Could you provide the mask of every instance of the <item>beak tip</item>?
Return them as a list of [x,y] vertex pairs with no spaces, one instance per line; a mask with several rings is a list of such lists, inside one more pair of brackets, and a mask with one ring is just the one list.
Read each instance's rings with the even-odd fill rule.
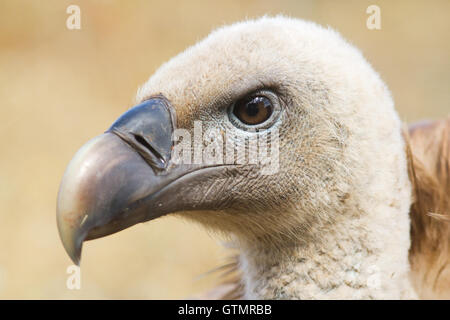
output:
[[80,258],[75,257],[71,257],[72,262],[77,266],[80,267]]
[[74,239],[70,241],[64,240],[63,241],[64,249],[74,264],[78,266],[80,265],[81,256],[82,248],[82,241],[79,241],[79,239]]
[[78,266],[80,265],[81,255],[83,242],[84,238],[77,229],[68,226],[63,224],[58,220],[58,226],[60,238],[62,242],[64,248],[66,252],[74,264]]
[[81,256],[81,246],[79,246],[72,251],[66,250],[70,258],[75,265],[80,266]]
[[[108,132],[88,141],[75,155],[68,165],[61,182],[57,198],[56,213],[57,226],[62,243],[73,264],[80,265],[83,241],[97,238],[114,233],[140,222],[146,221],[148,215],[145,207],[136,208],[135,211],[130,211],[130,206],[138,200],[143,199],[156,190],[161,182],[156,176],[153,169],[137,151],[115,134]],[[142,179],[146,176],[150,179]]]

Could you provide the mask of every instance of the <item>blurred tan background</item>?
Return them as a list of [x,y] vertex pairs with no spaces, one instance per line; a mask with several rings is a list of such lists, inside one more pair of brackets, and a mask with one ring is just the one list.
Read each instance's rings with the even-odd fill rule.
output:
[[[390,87],[402,118],[406,121],[442,117],[450,112],[450,1],[287,1],[109,1],[34,1],[0,0],[0,298],[48,299],[101,298],[183,298],[207,289],[214,281],[215,277],[195,278],[201,274],[221,264],[227,252],[200,227],[169,217],[137,226],[112,236],[87,243],[84,248],[82,267],[82,289],[71,291],[66,288],[66,269],[71,263],[60,242],[55,221],[55,203],[59,182],[66,166],[77,149],[90,138],[101,133],[123,112],[132,105],[136,90],[162,63],[208,34],[212,28],[243,19],[278,13],[311,20],[335,28],[362,50]],[[375,3],[381,7],[382,30],[369,31],[366,27],[366,7]],[[81,30],[67,30],[66,25],[66,7],[75,3],[81,7]]]

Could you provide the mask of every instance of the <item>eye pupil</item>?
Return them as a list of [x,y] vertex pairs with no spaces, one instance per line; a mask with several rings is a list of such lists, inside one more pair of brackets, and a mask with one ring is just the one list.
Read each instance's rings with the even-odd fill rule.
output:
[[233,112],[234,114],[239,120],[248,125],[256,125],[262,123],[268,119],[272,113],[273,107],[271,101],[267,98],[263,96],[257,96],[238,101],[235,105]]
[[250,101],[246,106],[246,112],[249,117],[253,117],[257,115],[260,107],[258,103],[254,101]]

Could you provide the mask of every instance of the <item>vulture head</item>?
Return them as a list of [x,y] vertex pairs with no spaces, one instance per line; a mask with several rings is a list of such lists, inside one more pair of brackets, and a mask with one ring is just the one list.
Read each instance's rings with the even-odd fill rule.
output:
[[[410,235],[409,210],[412,200],[402,128],[388,89],[359,51],[345,41],[338,33],[309,22],[281,17],[266,17],[221,28],[163,65],[138,91],[137,104],[116,120],[106,132],[87,142],[75,155],[64,174],[57,199],[57,224],[64,247],[74,262],[79,264],[83,241],[105,236],[171,213],[199,222],[208,228],[230,236],[240,249],[238,261],[245,297],[254,298],[379,298],[414,297],[408,278]],[[370,276],[377,279],[373,285]]]

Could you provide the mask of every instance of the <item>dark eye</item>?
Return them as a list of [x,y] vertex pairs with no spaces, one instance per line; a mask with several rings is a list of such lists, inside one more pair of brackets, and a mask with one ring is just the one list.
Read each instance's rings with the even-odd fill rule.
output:
[[243,99],[236,102],[233,109],[233,113],[239,120],[245,124],[250,125],[257,125],[262,123],[269,119],[272,114],[273,110],[273,106],[271,101],[269,98],[262,96],[251,96],[253,97]]
[[246,131],[250,131],[261,132],[273,126],[278,121],[282,111],[282,106],[281,101],[276,93],[270,90],[263,89],[252,93],[250,93],[244,97],[235,101],[227,110],[228,120],[237,128]]

